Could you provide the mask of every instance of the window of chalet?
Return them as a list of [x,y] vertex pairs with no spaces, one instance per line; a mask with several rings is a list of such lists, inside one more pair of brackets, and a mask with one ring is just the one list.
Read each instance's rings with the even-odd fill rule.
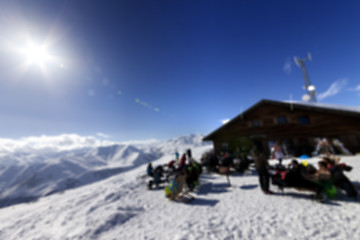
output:
[[280,125],[287,124],[287,120],[286,116],[281,116],[277,118],[277,124]]
[[308,125],[310,124],[310,120],[308,116],[299,116],[298,119],[298,123],[301,125]]
[[223,142],[221,145],[221,150],[224,151],[228,151],[229,147],[229,144],[227,142]]
[[256,128],[261,126],[261,124],[260,120],[253,120],[251,123],[251,127]]

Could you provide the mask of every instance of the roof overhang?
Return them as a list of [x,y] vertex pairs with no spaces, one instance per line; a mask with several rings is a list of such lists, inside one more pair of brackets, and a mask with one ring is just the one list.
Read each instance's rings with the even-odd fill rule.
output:
[[234,118],[224,125],[220,127],[208,135],[203,138],[203,141],[210,141],[214,139],[220,132],[224,131],[231,126],[237,122],[242,120],[248,115],[256,109],[264,105],[271,105],[284,107],[288,107],[291,111],[300,110],[309,110],[317,112],[330,113],[338,115],[342,115],[359,118],[360,120],[360,107],[354,107],[334,105],[318,103],[311,103],[292,101],[288,101],[284,102],[264,99],[258,102]]

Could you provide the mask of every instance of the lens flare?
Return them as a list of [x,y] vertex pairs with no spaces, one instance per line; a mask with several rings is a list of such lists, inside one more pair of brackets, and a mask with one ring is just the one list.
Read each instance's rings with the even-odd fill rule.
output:
[[16,69],[17,73],[23,75],[29,72],[36,73],[36,74],[40,73],[42,77],[37,79],[47,80],[45,81],[57,79],[57,75],[54,71],[64,71],[68,69],[68,62],[64,62],[66,60],[57,55],[61,52],[61,47],[59,48],[57,44],[59,40],[57,38],[54,33],[41,37],[34,33],[29,32],[29,29],[21,29],[7,32],[2,37],[4,40],[0,47],[3,47],[12,59],[16,59],[17,63]]
[[141,105],[147,108],[156,111],[154,112],[159,112],[160,110],[160,109],[156,107],[152,107],[151,105],[146,102],[142,101],[141,100],[137,98],[136,100],[135,98],[135,101],[136,103]]
[[44,46],[34,45],[36,44],[30,43],[23,51],[24,55],[27,57],[27,61],[31,64],[35,64],[39,65],[43,64],[50,59],[50,55],[49,54]]

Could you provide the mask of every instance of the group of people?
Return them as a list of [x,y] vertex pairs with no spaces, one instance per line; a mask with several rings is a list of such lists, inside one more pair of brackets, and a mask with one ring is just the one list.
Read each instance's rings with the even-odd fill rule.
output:
[[330,140],[326,138],[317,138],[316,140],[315,138],[316,145],[314,150],[312,153],[313,156],[318,156],[316,155],[323,154],[330,155],[339,153],[340,154],[347,155],[351,155],[351,153],[344,145],[339,139],[332,139],[332,141],[328,141]]
[[188,193],[192,191],[199,185],[199,178],[202,172],[202,168],[201,164],[196,161],[192,156],[191,148],[189,149],[181,156],[177,151],[175,154],[175,160],[171,160],[165,165],[161,165],[154,169],[153,168],[151,163],[148,163],[147,174],[153,178],[149,182],[149,190],[154,183],[158,188],[161,183],[165,183],[165,196],[171,200],[176,200],[183,201],[195,198]]
[[[351,182],[344,173],[344,171],[349,171],[353,168],[343,163],[339,164],[340,158],[336,158],[328,156],[323,157],[318,163],[318,168],[316,168],[311,164],[304,160],[301,164],[294,158],[288,166],[288,167],[283,166],[280,160],[278,165],[273,167],[269,166],[268,157],[260,142],[255,142],[251,153],[259,176],[260,187],[265,194],[273,194],[273,192],[269,190],[270,178],[273,184],[279,186],[281,189],[285,187],[293,187],[299,189],[304,189],[316,192],[315,193],[314,198],[317,200],[324,200],[326,196],[329,197],[333,197],[336,193],[336,188],[340,189],[346,192],[347,196],[355,198],[359,195]],[[269,170],[274,169],[274,174],[270,175]]]
[[[251,160],[244,156],[236,156],[223,152],[217,156],[213,152],[205,154],[201,160],[201,164],[194,160],[190,149],[180,156],[178,152],[175,153],[175,159],[164,165],[161,165],[154,168],[151,163],[148,164],[147,173],[152,179],[148,182],[149,190],[154,184],[157,188],[161,184],[165,184],[164,189],[166,197],[172,200],[177,200],[181,201],[195,199],[189,193],[195,189],[199,184],[199,178],[202,172],[202,167],[205,166],[209,171],[213,171],[227,176],[229,186],[230,180],[229,175],[231,167],[243,171],[247,169],[252,161],[253,161],[258,174],[261,190],[266,194],[274,194],[270,189],[270,182],[282,189],[286,187],[291,187],[300,190],[309,190],[314,192],[313,199],[322,201],[328,197],[333,198],[338,189],[344,190],[348,197],[357,198],[358,193],[354,186],[344,173],[344,171],[351,171],[352,167],[340,162],[340,158],[326,155],[318,162],[317,168],[305,161],[300,162],[296,159],[293,159],[288,166],[283,166],[282,161],[283,155],[280,153],[274,155],[279,160],[279,164],[272,166],[269,165],[267,152],[263,147],[262,142],[254,142],[251,152]],[[275,149],[275,153],[281,150]]]
[[232,153],[227,152],[229,151],[221,151],[218,155],[213,151],[204,154],[201,160],[201,164],[206,168],[208,172],[213,172],[222,173],[228,171],[230,167],[235,169],[238,172],[242,173],[246,170],[247,170],[251,161],[247,156],[246,152],[244,150],[242,151],[238,148]]

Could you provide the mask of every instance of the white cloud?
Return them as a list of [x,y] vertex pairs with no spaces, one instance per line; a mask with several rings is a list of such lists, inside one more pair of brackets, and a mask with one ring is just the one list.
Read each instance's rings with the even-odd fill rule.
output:
[[157,144],[161,141],[153,138],[152,139],[144,140],[132,140],[119,142],[119,144],[132,145],[149,145],[157,143],[155,144]]
[[360,84],[354,88],[350,88],[347,90],[352,91],[360,91]]
[[329,97],[337,95],[345,86],[347,83],[347,79],[338,79],[337,81],[333,82],[330,86],[325,92],[318,94],[317,98],[319,99],[317,100],[322,100]]
[[80,136],[76,134],[62,134],[57,136],[51,136],[43,135],[39,137],[33,137],[35,136],[21,138],[16,140],[12,139],[0,138],[0,153],[18,152],[19,151],[23,152],[42,151],[47,152],[73,150],[77,149],[110,145],[114,143],[112,142],[98,139],[92,136]]
[[220,122],[224,125],[230,121],[230,119],[222,119]]
[[290,58],[288,58],[285,62],[283,66],[283,71],[288,74],[290,74],[292,71],[292,64],[293,64]]
[[102,138],[110,138],[110,135],[105,134],[100,132],[99,131],[96,135]]

